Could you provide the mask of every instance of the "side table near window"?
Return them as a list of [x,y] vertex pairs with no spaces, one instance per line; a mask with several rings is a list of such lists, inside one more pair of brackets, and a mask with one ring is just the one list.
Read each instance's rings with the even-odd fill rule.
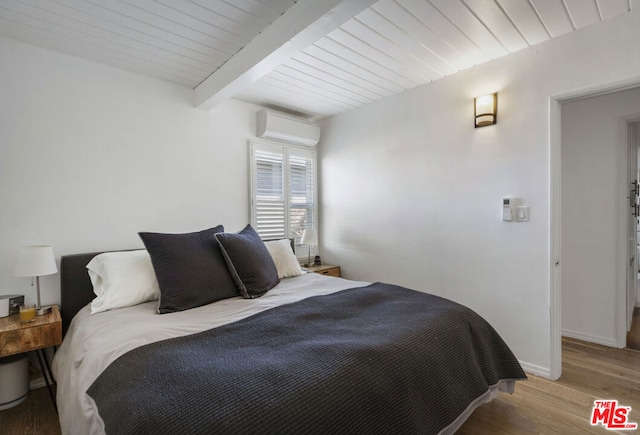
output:
[[330,265],[320,265],[318,266],[314,266],[304,267],[303,269],[307,271],[324,275],[336,277],[340,277],[341,275],[340,266]]
[[[19,314],[0,318],[0,359],[26,353],[30,351],[36,351],[39,364],[53,403],[57,410],[54,393],[50,384],[54,382],[49,363],[44,352],[45,348],[56,346],[62,343],[62,329],[60,312],[58,306],[53,306],[51,312],[45,315],[37,316],[34,321],[26,323],[20,322]],[[0,370],[2,370],[2,364],[0,364]]]

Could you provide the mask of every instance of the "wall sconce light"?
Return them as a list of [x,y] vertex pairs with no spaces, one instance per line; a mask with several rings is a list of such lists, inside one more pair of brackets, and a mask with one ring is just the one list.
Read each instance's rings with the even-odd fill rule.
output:
[[497,120],[497,93],[496,93],[475,97],[474,102],[475,128],[496,124]]

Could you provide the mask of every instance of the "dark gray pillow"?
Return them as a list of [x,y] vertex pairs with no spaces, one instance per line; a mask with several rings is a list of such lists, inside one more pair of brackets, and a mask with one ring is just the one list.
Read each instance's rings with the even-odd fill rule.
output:
[[279,283],[277,270],[272,258],[262,240],[251,226],[247,225],[243,230],[236,234],[224,233],[217,233],[215,236],[220,246],[229,271],[241,295],[245,298],[258,298]]
[[227,268],[215,235],[224,231],[223,225],[195,233],[173,234],[142,232],[139,235],[150,255],[160,289],[160,295],[158,309],[159,314],[181,311],[208,304],[223,299],[239,296],[238,290]]

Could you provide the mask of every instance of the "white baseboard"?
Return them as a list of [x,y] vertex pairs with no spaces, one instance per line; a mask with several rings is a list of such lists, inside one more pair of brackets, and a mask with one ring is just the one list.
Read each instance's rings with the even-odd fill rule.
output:
[[525,372],[534,375],[542,377],[550,380],[550,368],[537,365],[529,363],[523,361],[519,361],[520,364]]
[[571,338],[584,341],[602,345],[615,348],[619,348],[618,344],[615,339],[597,336],[578,332],[562,328],[562,335]]
[[[562,329],[562,335],[571,338],[603,345],[609,347],[618,348],[617,344],[614,340],[606,338],[577,332],[572,330]],[[548,379],[551,379],[551,375],[550,368],[541,366],[523,361],[519,361],[520,364],[525,372]]]

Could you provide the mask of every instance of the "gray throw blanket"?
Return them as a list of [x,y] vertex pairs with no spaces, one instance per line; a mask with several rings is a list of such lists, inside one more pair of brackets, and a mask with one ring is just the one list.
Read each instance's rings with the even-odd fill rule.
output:
[[237,322],[192,335],[154,343],[132,350],[112,363],[89,388],[88,393],[95,401],[108,434],[330,434],[437,433],[450,424],[477,398],[502,379],[526,379],[525,375],[511,351],[490,325],[470,309],[442,298],[392,285],[377,283],[369,286],[311,298],[268,310]]

